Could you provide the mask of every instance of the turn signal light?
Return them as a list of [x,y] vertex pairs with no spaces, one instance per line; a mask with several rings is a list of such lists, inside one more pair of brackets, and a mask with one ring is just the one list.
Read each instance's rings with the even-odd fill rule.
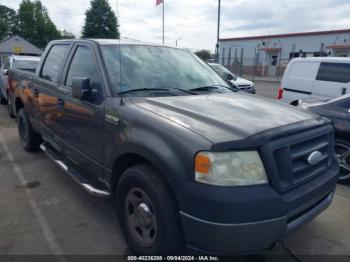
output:
[[199,173],[205,174],[209,173],[210,169],[210,160],[208,156],[201,154],[197,154],[196,158],[195,159],[195,171]]

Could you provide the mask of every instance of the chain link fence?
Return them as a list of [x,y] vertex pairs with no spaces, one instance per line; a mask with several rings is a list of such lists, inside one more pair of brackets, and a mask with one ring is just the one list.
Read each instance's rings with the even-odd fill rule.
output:
[[248,57],[244,56],[243,49],[239,50],[235,50],[234,54],[222,54],[218,62],[226,67],[235,74],[253,81],[257,80],[280,81],[288,64],[290,60],[289,58],[281,58],[280,54],[267,54],[263,57],[261,57],[261,53],[256,53],[254,57]]

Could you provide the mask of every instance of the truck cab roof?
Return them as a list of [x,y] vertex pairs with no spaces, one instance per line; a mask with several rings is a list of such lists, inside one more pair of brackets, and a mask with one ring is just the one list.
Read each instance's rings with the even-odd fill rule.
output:
[[[102,45],[134,45],[153,46],[175,48],[177,47],[174,47],[165,45],[157,43],[146,42],[130,39],[120,39],[122,40],[116,39],[100,39],[89,38],[85,39],[79,39],[59,40],[51,41],[50,44],[65,43],[69,43],[82,42],[95,44]],[[177,48],[177,49],[181,49],[179,48]]]

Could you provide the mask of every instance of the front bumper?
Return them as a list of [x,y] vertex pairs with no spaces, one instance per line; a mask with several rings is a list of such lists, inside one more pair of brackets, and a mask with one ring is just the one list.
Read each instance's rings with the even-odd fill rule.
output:
[[[283,195],[274,194],[266,195],[266,188],[262,187],[262,191],[258,194],[258,187],[255,188],[256,194],[251,196],[251,201],[245,197],[243,205],[234,205],[235,197],[242,200],[242,196],[232,196],[232,205],[227,205],[229,201],[226,198],[222,207],[227,206],[219,212],[222,214],[212,214],[220,210],[220,206],[217,202],[215,210],[210,210],[211,203],[205,202],[209,199],[203,198],[201,202],[209,204],[201,208],[208,208],[208,213],[201,213],[206,217],[197,214],[195,215],[184,211],[180,212],[180,215],[188,247],[201,252],[224,255],[233,254],[244,254],[258,252],[269,248],[278,240],[297,229],[318,215],[330,205],[338,178],[338,168],[336,164],[328,170],[328,171],[306,184]],[[254,206],[259,206],[259,208],[254,208]],[[232,209],[236,215],[232,214]]]

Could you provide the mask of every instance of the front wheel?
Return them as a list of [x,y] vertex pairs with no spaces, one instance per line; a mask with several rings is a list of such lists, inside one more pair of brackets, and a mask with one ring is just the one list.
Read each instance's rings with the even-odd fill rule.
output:
[[118,184],[116,198],[120,225],[126,239],[132,251],[135,255],[159,255],[178,254],[182,247],[182,230],[180,224],[177,206],[171,190],[161,175],[153,168],[149,165],[139,165],[130,168],[124,172]]
[[340,167],[340,174],[339,181],[340,183],[345,182],[349,182],[350,180],[350,143],[344,140],[335,139],[335,150],[336,154]]
[[21,108],[18,113],[18,120],[17,118],[18,126],[18,130],[19,136],[22,146],[24,150],[30,152],[38,150],[42,141],[41,135],[34,130],[31,124],[30,120],[25,111],[24,108]]

